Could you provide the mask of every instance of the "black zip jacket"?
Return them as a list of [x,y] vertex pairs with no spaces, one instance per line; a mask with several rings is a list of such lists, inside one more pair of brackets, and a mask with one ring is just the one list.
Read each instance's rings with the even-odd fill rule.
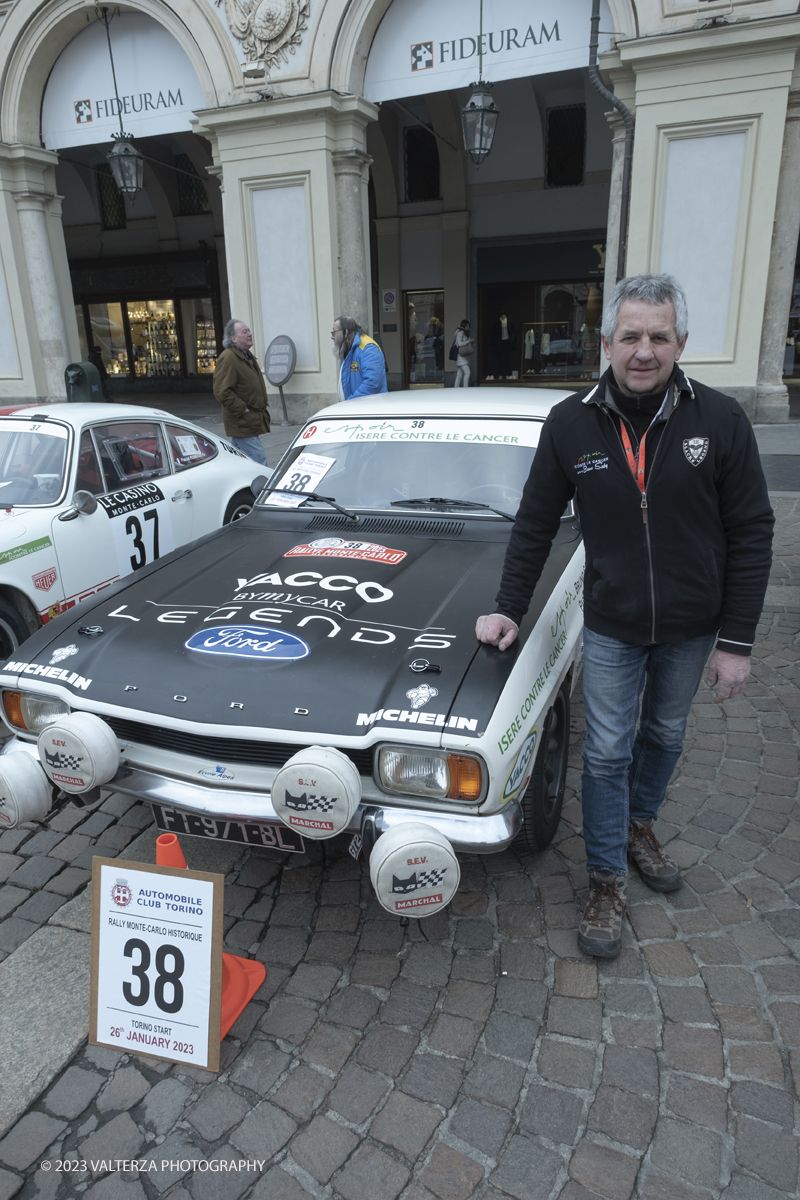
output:
[[[496,611],[519,624],[527,608],[568,502],[575,497],[585,543],[584,617],[588,630],[632,644],[676,643],[717,632],[719,649],[745,655],[750,654],[768,583],[774,517],[753,431],[745,412],[734,399],[674,372],[670,397],[658,422],[646,436],[645,493],[641,492],[628,465],[620,430],[621,413],[615,408],[605,377],[594,387],[556,404],[545,422],[506,553]],[[639,446],[632,427],[626,423],[635,455]]]

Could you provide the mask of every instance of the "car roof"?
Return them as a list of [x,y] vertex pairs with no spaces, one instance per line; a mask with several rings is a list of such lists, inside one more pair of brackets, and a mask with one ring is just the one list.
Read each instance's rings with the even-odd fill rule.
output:
[[555,404],[574,394],[574,390],[530,388],[486,387],[481,386],[473,396],[464,394],[473,389],[423,389],[405,390],[344,401],[320,410],[309,421],[324,417],[391,417],[480,417],[545,418]]
[[14,409],[0,410],[0,420],[3,415],[18,418],[32,419],[36,416],[64,421],[74,427],[80,427],[90,422],[109,421],[134,418],[145,419],[174,419],[167,411],[144,406],[94,402],[80,403],[64,403],[45,403],[38,405],[27,405]]

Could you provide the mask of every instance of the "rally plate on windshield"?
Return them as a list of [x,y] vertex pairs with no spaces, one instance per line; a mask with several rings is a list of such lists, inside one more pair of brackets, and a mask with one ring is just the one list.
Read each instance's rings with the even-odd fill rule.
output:
[[250,820],[216,819],[185,812],[151,802],[151,806],[157,827],[163,831],[177,834],[246,844],[295,853],[304,853],[304,839],[295,831],[282,824]]

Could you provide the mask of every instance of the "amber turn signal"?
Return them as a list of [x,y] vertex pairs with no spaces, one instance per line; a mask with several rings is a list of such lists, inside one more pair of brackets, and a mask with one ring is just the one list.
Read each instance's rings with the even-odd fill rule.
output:
[[6,717],[9,723],[15,728],[23,730],[27,728],[23,719],[21,708],[22,693],[15,691],[3,691],[3,705]]
[[450,754],[447,759],[448,763],[450,782],[447,798],[469,801],[479,800],[482,788],[482,775],[480,762],[476,759],[468,756]]

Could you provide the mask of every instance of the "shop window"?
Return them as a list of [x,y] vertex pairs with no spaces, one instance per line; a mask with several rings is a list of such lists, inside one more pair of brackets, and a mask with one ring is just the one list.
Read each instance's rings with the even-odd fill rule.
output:
[[88,350],[93,351],[98,347],[107,373],[114,376],[128,373],[128,361],[121,303],[91,303],[87,306],[91,333],[91,345]]
[[180,173],[176,175],[177,180],[181,215],[188,216],[207,214],[211,211],[205,185],[196,170],[189,155],[182,153],[174,155],[175,166]]
[[124,198],[117,187],[112,174],[110,165],[103,163],[95,167],[98,189],[102,229],[107,230],[126,229],[126,216]]
[[418,202],[440,199],[440,169],[438,147],[434,133],[422,126],[409,126],[404,129],[405,192],[407,202]]
[[173,300],[156,301],[128,301],[127,308],[132,353],[137,377],[158,378],[173,378],[182,375],[179,341]]
[[180,305],[183,328],[183,340],[186,357],[186,372],[188,376],[213,374],[218,350],[215,321],[212,301],[210,297],[181,300]]
[[583,185],[586,135],[586,112],[584,103],[547,109],[546,118],[546,188],[578,186]]
[[442,386],[444,377],[445,344],[444,331],[444,291],[438,290],[425,292],[405,292],[406,372],[410,387],[421,387]]
[[601,346],[600,331],[603,287],[598,279],[584,282],[518,283],[482,285],[479,290],[480,316],[479,331],[479,371],[481,379],[491,382],[503,381],[511,385],[525,384],[565,386],[572,383],[578,386],[599,378]]

